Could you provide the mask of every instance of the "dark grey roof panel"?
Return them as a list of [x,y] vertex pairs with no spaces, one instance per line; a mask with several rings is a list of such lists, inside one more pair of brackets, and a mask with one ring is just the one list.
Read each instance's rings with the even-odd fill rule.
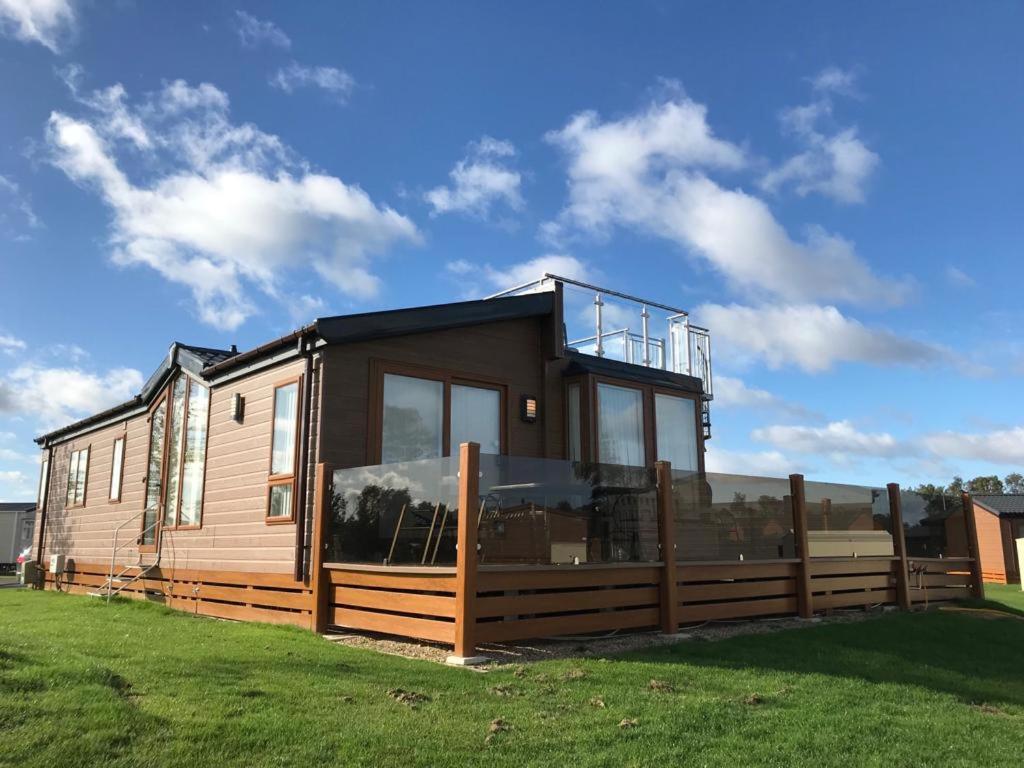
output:
[[664,370],[586,354],[567,349],[566,356],[571,361],[563,376],[570,376],[588,373],[670,388],[697,394],[702,393],[702,383],[699,378]]
[[554,311],[554,295],[551,291],[512,297],[471,301],[368,313],[322,318],[316,320],[316,331],[327,343],[344,343],[448,329],[498,321],[548,315]]
[[35,510],[36,506],[36,502],[0,502],[0,512],[22,512]]

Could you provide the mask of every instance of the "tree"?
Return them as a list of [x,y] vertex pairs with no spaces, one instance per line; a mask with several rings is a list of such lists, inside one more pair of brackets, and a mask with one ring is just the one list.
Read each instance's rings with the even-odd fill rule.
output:
[[1024,494],[1024,476],[1020,473],[1012,473],[1005,476],[1004,481],[1006,493],[1015,494]]
[[967,485],[968,491],[972,493],[993,494],[1002,494],[1004,490],[1003,482],[995,475],[989,476],[978,476],[971,480]]

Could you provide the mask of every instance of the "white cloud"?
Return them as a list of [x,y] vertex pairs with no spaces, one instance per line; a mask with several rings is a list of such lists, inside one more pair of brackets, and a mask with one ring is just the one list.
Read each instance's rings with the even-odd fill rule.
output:
[[22,340],[11,335],[0,334],[0,351],[9,354],[14,354],[27,348],[26,343]]
[[[15,181],[0,174],[0,231],[7,230],[16,239],[25,239],[25,235],[18,232],[25,226],[32,228],[38,228],[43,226],[35,213],[28,198]],[[7,211],[16,211],[15,221],[11,221]]]
[[719,351],[726,349],[739,355],[745,354],[761,360],[771,368],[776,369],[791,364],[811,373],[824,371],[841,362],[858,362],[879,365],[901,365],[924,366],[950,360],[949,351],[935,345],[899,336],[887,330],[870,328],[855,320],[844,316],[836,307],[802,304],[753,306],[704,304],[693,312],[702,325],[711,328]]
[[773,193],[791,183],[799,196],[818,193],[843,203],[864,203],[866,183],[880,162],[878,155],[867,147],[859,137],[856,127],[846,127],[827,135],[817,129],[818,121],[832,115],[831,93],[852,93],[856,78],[853,72],[829,68],[811,80],[818,98],[809,104],[783,110],[781,117],[782,125],[805,149],[764,175],[759,182],[762,189]]
[[291,47],[291,40],[280,28],[270,21],[261,20],[241,10],[236,12],[236,31],[244,47],[254,48],[264,43],[286,49]]
[[573,256],[558,254],[547,254],[524,262],[497,268],[487,264],[482,267],[483,274],[492,285],[499,288],[511,288],[540,278],[546,273],[583,281],[589,280],[590,272],[585,264]]
[[705,461],[706,471],[710,472],[773,477],[784,477],[799,470],[796,464],[778,451],[744,452],[724,449],[712,443],[708,445]]
[[751,437],[756,441],[770,444],[785,451],[807,454],[824,454],[836,456],[858,455],[862,456],[891,457],[912,455],[915,451],[913,447],[897,439],[888,433],[868,433],[857,430],[851,422],[844,420],[830,423],[823,427],[775,425],[752,430]]
[[[92,114],[78,118],[54,111],[48,122],[47,135],[53,163],[75,182],[97,191],[112,211],[111,245],[113,262],[120,265],[145,265],[191,290],[201,320],[222,329],[234,329],[257,310],[249,294],[253,285],[272,298],[287,293],[281,288],[290,271],[311,268],[341,292],[359,299],[375,295],[380,282],[371,270],[371,257],[400,242],[419,242],[419,232],[412,222],[389,207],[376,205],[360,187],[312,170],[274,135],[266,134],[251,124],[231,123],[227,95],[208,83],[193,87],[180,80],[147,97],[136,109],[126,106],[124,94],[117,86],[112,99],[102,96],[112,89],[84,98]],[[122,169],[126,142],[133,151],[145,150],[158,173],[136,183]],[[143,144],[126,129],[121,114],[138,123],[148,142]]]
[[59,54],[62,40],[74,31],[76,17],[71,0],[0,0],[0,32],[26,42],[38,42],[54,52]]
[[930,451],[939,456],[972,459],[1003,465],[1013,465],[1019,469],[1024,467],[1024,427],[1019,426],[1011,428],[980,434],[973,434],[949,431],[932,434],[922,438],[922,442]]
[[36,494],[36,478],[20,470],[0,470],[0,501],[10,502],[29,501],[34,501]]
[[791,237],[762,200],[739,189],[726,189],[708,177],[707,170],[736,170],[745,164],[744,152],[736,145],[716,138],[707,123],[705,107],[679,94],[666,101],[655,103],[640,113],[616,121],[602,122],[594,111],[575,115],[563,129],[549,133],[547,139],[563,150],[569,160],[569,203],[556,220],[541,227],[543,236],[561,240],[574,228],[596,236],[607,236],[616,225],[670,240],[706,260],[737,289],[790,301],[833,300],[877,305],[901,303],[910,288],[906,284],[877,277],[857,255],[852,243],[819,227],[809,227],[801,241]]
[[477,268],[472,263],[464,259],[460,259],[447,263],[445,266],[446,270],[451,273],[457,275],[465,275],[472,272]]
[[798,404],[789,402],[766,390],[749,386],[739,378],[719,374],[714,377],[715,407],[738,408],[748,408],[767,411],[772,410],[790,414],[796,416],[805,417],[813,415],[809,410]]
[[288,93],[304,87],[316,87],[325,91],[341,103],[346,103],[357,82],[348,72],[334,67],[324,66],[306,66],[293,61],[286,67],[279,69],[269,80],[271,85]]
[[129,368],[115,368],[105,372],[94,372],[76,368],[46,367],[31,363],[20,366],[7,375],[6,380],[0,380],[0,411],[18,415],[35,417],[45,429],[61,426],[103,410],[133,397],[141,388],[144,380],[140,371]]
[[520,190],[522,179],[519,173],[509,168],[506,161],[517,153],[512,143],[485,136],[480,141],[469,144],[466,157],[459,160],[449,174],[452,182],[450,186],[440,186],[425,192],[424,199],[433,208],[432,215],[457,212],[484,218],[489,216],[492,206],[502,202],[513,211],[519,211],[524,205]]
[[946,278],[949,283],[957,287],[972,287],[976,285],[976,281],[968,274],[962,270],[951,265],[946,268],[945,273]]

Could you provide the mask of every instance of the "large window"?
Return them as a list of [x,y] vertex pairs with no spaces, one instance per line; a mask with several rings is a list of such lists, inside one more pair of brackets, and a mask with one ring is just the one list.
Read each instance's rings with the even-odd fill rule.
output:
[[209,399],[209,391],[198,382],[192,381],[189,386],[185,435],[183,450],[178,526],[189,527],[200,525],[205,467],[205,459],[208,425]]
[[566,398],[567,412],[568,461],[582,461],[581,411],[581,387],[578,382],[568,385]]
[[657,460],[669,461],[673,469],[694,472],[698,470],[698,457],[696,411],[695,400],[656,392],[655,397],[656,431],[657,437]]
[[382,387],[381,464],[435,458],[457,450],[463,442],[478,442],[482,453],[501,454],[503,446],[504,391],[500,386],[453,381],[440,374],[435,378],[385,373]]
[[113,502],[119,502],[121,498],[125,437],[120,437],[115,439],[113,445],[109,492],[109,500]]
[[501,394],[500,390],[459,384],[453,384],[451,388],[451,431],[450,444],[455,448],[466,442],[479,442],[481,454],[501,454]]
[[69,469],[66,502],[66,506],[79,506],[84,505],[86,497],[86,485],[88,469],[89,447],[72,451],[69,463]]
[[444,382],[391,374],[385,374],[383,392],[382,463],[390,463],[440,457],[443,451],[443,424]]
[[598,441],[599,459],[601,463],[643,467],[646,463],[643,396],[643,390],[601,383],[597,385],[598,403]]
[[274,390],[273,427],[271,453],[271,470],[269,480],[267,518],[268,522],[289,522],[294,520],[294,512],[296,452],[298,428],[299,383],[297,380],[278,385]]

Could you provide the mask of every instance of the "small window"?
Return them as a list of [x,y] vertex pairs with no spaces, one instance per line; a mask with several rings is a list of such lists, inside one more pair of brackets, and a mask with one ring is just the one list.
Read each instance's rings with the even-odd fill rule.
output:
[[643,392],[637,389],[598,383],[598,439],[599,459],[600,463],[630,466],[644,466],[646,462],[644,423]]
[[37,494],[37,506],[41,509],[45,508],[47,494],[49,466],[49,459],[42,459],[39,482],[39,486]]
[[658,459],[670,462],[673,469],[696,472],[698,468],[697,429],[695,400],[688,398],[655,393],[655,410]]
[[294,520],[295,475],[299,407],[299,381],[294,381],[275,387],[274,392],[274,403],[271,454],[271,468],[269,480],[267,515],[268,522],[286,522]]
[[125,438],[120,437],[115,440],[113,445],[112,460],[110,480],[109,499],[115,502],[120,501],[121,497]]
[[69,469],[66,506],[80,506],[85,504],[89,453],[89,447],[71,452],[69,464]]
[[580,386],[577,382],[569,385],[567,389],[567,422],[568,444],[568,460],[575,462],[582,461],[581,415]]
[[480,452],[484,454],[501,454],[501,392],[497,389],[479,387],[457,384],[451,386],[451,424],[450,443],[454,452],[463,442],[477,442],[480,446]]

